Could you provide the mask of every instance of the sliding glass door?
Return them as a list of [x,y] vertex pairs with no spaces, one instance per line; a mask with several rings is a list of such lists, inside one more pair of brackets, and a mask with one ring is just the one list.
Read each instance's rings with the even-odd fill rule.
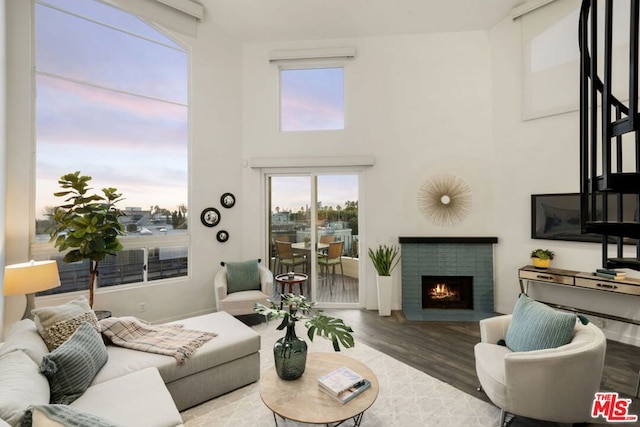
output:
[[291,271],[307,274],[309,279],[302,290],[304,294],[320,304],[329,305],[358,304],[360,299],[359,285],[358,210],[359,179],[357,174],[309,174],[273,174],[268,176],[269,247],[271,255],[271,268],[275,275]]

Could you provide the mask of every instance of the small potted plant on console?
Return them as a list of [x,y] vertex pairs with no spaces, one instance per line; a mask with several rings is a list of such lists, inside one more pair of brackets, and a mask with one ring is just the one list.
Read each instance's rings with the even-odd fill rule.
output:
[[547,249],[536,249],[531,252],[531,258],[533,266],[537,268],[545,269],[549,267],[551,261],[554,257],[554,253]]

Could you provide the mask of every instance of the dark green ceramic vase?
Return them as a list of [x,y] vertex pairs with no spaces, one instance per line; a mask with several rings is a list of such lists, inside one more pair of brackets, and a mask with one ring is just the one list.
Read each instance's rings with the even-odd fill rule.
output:
[[274,356],[276,372],[281,379],[286,380],[295,380],[301,377],[305,370],[307,354],[307,345],[304,339],[297,337],[295,330],[295,322],[287,327],[285,336],[277,340],[274,346]]

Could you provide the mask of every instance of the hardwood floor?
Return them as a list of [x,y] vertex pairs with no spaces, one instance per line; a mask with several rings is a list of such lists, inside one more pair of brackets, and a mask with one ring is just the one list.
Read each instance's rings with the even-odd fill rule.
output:
[[[388,317],[379,317],[377,311],[353,309],[325,310],[327,314],[340,317],[356,331],[356,344],[360,341],[442,381],[448,383],[462,391],[485,401],[490,402],[484,393],[477,390],[478,382],[475,371],[473,348],[480,339],[478,322],[434,322],[408,321],[401,312],[394,312]],[[633,396],[640,367],[640,348],[608,340],[601,390],[618,392],[623,398],[632,398],[630,414],[640,415],[640,400]],[[538,421],[517,416],[510,425],[514,427],[556,427],[562,424]],[[601,419],[601,423],[587,424],[591,426],[612,426]],[[614,423],[619,426],[640,425],[640,423]]]
[[329,274],[321,276],[318,282],[316,301],[338,303],[358,303],[358,280],[347,276],[343,276],[339,274],[334,275]]

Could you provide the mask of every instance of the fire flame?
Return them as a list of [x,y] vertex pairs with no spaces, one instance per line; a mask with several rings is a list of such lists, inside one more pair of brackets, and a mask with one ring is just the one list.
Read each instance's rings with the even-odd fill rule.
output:
[[446,284],[442,283],[438,284],[429,291],[429,295],[432,299],[439,300],[445,299],[452,300],[459,300],[459,293],[455,291],[448,288]]

